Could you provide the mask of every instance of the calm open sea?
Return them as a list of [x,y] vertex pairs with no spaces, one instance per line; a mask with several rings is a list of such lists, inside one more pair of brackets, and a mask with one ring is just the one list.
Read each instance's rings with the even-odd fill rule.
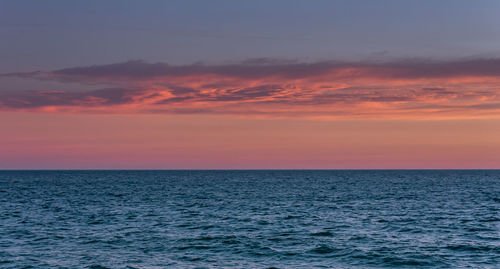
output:
[[500,268],[500,170],[477,171],[421,170],[368,171],[0,171],[0,268],[386,268]]

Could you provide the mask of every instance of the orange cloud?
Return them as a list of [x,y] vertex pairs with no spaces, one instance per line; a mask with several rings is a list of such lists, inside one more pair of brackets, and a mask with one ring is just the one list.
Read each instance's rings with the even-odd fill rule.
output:
[[[61,82],[61,89],[49,90],[14,91],[0,90],[0,109],[9,110],[116,113],[214,114],[274,116],[297,116],[343,118],[498,118],[500,114],[500,59],[480,59],[440,62],[419,60],[371,63],[367,62],[346,63],[342,62],[329,62],[305,63],[256,59],[234,64],[218,65],[205,65],[199,64],[180,66],[174,66],[163,63],[150,63],[135,61],[106,65],[60,69],[50,72],[14,73],[1,75],[26,79],[51,80]],[[74,91],[64,90],[64,82],[78,82],[84,88],[89,85],[104,85],[101,89]]]

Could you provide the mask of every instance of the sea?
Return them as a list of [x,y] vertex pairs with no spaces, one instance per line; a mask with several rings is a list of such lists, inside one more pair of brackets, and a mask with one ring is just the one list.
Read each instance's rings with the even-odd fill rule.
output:
[[500,268],[500,170],[303,170],[129,171],[65,171],[0,171],[0,268],[121,268],[125,269],[142,268]]

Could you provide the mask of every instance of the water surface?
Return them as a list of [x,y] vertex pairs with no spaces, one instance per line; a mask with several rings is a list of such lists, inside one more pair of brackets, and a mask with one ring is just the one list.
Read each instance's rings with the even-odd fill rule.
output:
[[0,268],[300,268],[500,268],[500,171],[491,170],[477,171],[378,171],[0,171]]

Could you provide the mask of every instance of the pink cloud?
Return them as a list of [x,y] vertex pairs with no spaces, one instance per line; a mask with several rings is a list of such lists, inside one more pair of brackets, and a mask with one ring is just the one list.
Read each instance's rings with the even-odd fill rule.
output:
[[[124,113],[215,114],[339,117],[413,117],[417,118],[442,117],[499,117],[500,59],[480,59],[448,61],[411,60],[387,62],[355,62],[351,63],[327,61],[311,63],[265,59],[250,60],[239,63],[220,65],[209,65],[199,64],[175,66],[164,63],[147,63],[140,60],[114,64],[60,69],[50,72],[10,73],[1,76],[60,81],[62,89],[12,92],[0,89],[0,107],[5,110],[43,110],[49,106],[51,111]],[[88,84],[107,85],[101,89],[74,91],[64,90],[64,82],[79,82],[83,87]]]

